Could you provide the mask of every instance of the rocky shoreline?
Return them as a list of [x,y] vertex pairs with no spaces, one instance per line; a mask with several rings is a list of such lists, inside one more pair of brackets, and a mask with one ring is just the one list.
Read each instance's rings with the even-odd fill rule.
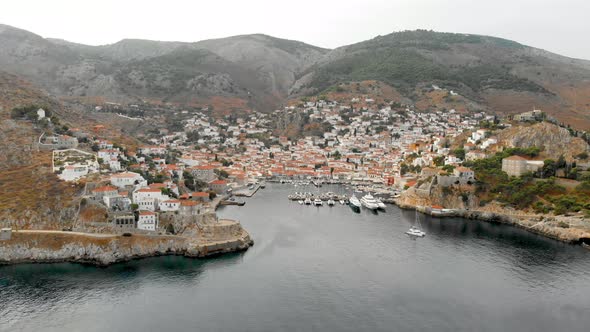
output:
[[442,213],[425,206],[421,206],[403,203],[399,199],[393,203],[402,209],[413,210],[436,217],[455,217],[509,225],[523,229],[532,233],[563,242],[571,244],[580,244],[590,242],[590,232],[573,228],[563,228],[558,226],[548,225],[547,221],[555,217],[532,216],[520,217],[496,212],[477,210],[451,209]]
[[72,262],[102,266],[143,258],[167,255],[179,255],[187,257],[202,258],[227,253],[244,251],[254,244],[248,233],[242,229],[240,234],[224,239],[197,239],[190,237],[167,235],[147,235],[135,234],[131,236],[115,235],[102,235],[70,232],[52,231],[13,231],[11,238],[0,242],[0,264]]

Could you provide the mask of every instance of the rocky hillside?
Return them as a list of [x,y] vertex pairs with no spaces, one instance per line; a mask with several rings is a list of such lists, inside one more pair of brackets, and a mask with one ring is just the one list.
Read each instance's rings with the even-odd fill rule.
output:
[[472,103],[470,109],[477,107],[503,113],[515,113],[529,110],[535,107],[540,108],[561,120],[580,127],[590,128],[590,62],[568,58],[499,38],[474,35],[443,33],[428,31],[407,31],[377,37],[370,40],[332,50],[298,80],[290,92],[295,95],[321,92],[337,84],[350,81],[377,80],[387,83],[417,102],[423,101],[432,90],[433,84],[458,93],[459,97],[444,95],[448,99],[465,98],[464,104]]
[[521,148],[526,148],[537,147],[541,149],[543,157],[556,160],[562,155],[568,160],[572,160],[576,156],[584,152],[590,152],[590,146],[581,138],[572,136],[567,129],[547,122],[543,122],[528,126],[516,126],[500,131],[498,135],[499,144],[506,147]]
[[10,115],[13,108],[34,105],[38,105],[61,115],[66,115],[59,103],[29,83],[12,75],[0,72],[0,189],[0,220],[16,222],[21,227],[31,228],[40,227],[56,228],[62,229],[64,219],[71,221],[75,211],[75,203],[73,199],[80,188],[71,185],[59,180],[51,170],[51,152],[38,152],[33,144],[41,132],[31,121],[12,119]]
[[201,47],[211,51],[227,60],[257,72],[257,77],[265,83],[269,93],[278,96],[284,97],[294,83],[297,75],[307,69],[321,59],[328,50],[308,45],[301,42],[281,39],[261,34],[256,35],[248,35],[203,41],[196,43],[196,47]]
[[412,102],[421,110],[454,108],[461,111],[485,110],[504,114],[517,113],[539,108],[560,120],[581,129],[590,129],[590,61],[572,59],[503,39],[476,35],[441,33],[420,30],[394,33],[332,50],[328,50],[298,42],[261,35],[246,35],[189,43],[126,39],[110,45],[92,46],[77,44],[55,39],[45,39],[32,33],[0,24],[0,68],[29,80],[58,96],[85,97],[103,97],[111,101],[132,102],[140,100],[210,105],[215,97],[220,105],[229,104],[269,111],[285,103],[287,99],[322,93],[336,89],[339,85],[363,81],[378,81],[391,87],[402,100]]
[[197,43],[165,42],[126,39],[111,45],[91,46],[72,43],[57,39],[45,39],[32,33],[0,24],[0,68],[36,83],[57,96],[92,97],[101,96],[113,101],[131,102],[139,100],[207,104],[212,97],[218,97],[243,100],[246,106],[266,110],[273,109],[284,100],[297,75],[319,59],[327,50],[294,41],[280,39],[262,35],[249,35],[204,41]]

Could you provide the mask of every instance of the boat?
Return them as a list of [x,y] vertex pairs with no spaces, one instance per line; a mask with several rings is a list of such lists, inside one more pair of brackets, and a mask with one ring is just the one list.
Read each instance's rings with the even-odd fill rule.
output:
[[335,201],[333,199],[329,199],[327,202],[328,206],[333,206],[335,205]]
[[323,206],[323,202],[318,198],[316,198],[313,202],[314,205],[317,206]]
[[589,244],[582,242],[582,247],[583,247],[590,250],[590,244]]
[[362,205],[359,199],[353,194],[349,200],[350,206],[353,210],[360,211],[361,205]]
[[339,203],[342,205],[345,205],[345,201],[342,199],[340,201],[339,199]]
[[360,201],[362,205],[363,206],[371,210],[376,210],[380,207],[379,206],[377,202],[372,195],[368,194],[364,196],[363,196]]
[[406,233],[409,237],[414,238],[420,237],[424,237],[426,234],[425,232],[421,230],[419,216],[417,210],[416,212],[416,222],[417,226],[415,225],[411,226],[409,230]]
[[376,201],[378,205],[379,209],[385,210],[386,206],[380,198],[376,199]]
[[298,200],[298,203],[301,205],[305,204],[304,203],[304,201],[302,200]]
[[304,201],[304,204],[307,205],[311,205],[312,203],[311,199],[310,198],[306,198]]

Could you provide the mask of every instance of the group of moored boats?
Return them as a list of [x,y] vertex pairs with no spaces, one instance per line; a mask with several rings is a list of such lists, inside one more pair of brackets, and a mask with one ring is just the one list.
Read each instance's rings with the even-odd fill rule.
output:
[[353,194],[349,200],[351,207],[356,210],[360,210],[361,207],[364,207],[368,209],[373,211],[380,210],[385,210],[386,205],[381,199],[373,197],[371,194],[365,194],[360,200]]
[[[344,196],[340,196],[330,192],[325,194],[315,195],[311,193],[296,193],[287,197],[291,200],[297,200],[300,205],[324,206],[324,200],[328,206],[335,206],[337,201],[342,205],[348,204],[352,209],[358,212],[363,207],[372,211],[385,210],[386,205],[380,198],[376,198],[370,194],[363,195],[360,199],[354,194],[348,199]],[[421,229],[418,213],[416,211],[416,221],[415,225],[411,226],[409,230],[405,232],[409,237],[414,239],[416,238],[423,237],[427,234]]]
[[288,199],[298,201],[303,201],[308,198],[312,200],[318,199],[321,201],[329,201],[331,200],[335,202],[338,201],[342,201],[345,205],[347,198],[345,195],[339,195],[331,192],[319,194],[315,194],[308,192],[297,192],[292,195],[288,195]]
[[[323,206],[324,202],[322,199],[318,198],[305,197],[307,198],[298,200],[299,205],[306,205]],[[334,199],[330,198],[329,198],[326,203],[328,206],[332,206],[336,205],[336,201]],[[339,200],[339,204],[343,205],[347,204],[345,200]]]

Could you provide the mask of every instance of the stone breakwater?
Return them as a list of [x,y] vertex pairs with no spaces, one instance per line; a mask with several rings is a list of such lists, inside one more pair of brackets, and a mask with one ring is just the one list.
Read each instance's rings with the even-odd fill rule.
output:
[[471,210],[456,209],[442,213],[438,213],[437,211],[427,207],[413,205],[397,201],[394,203],[401,208],[415,210],[422,213],[437,217],[456,217],[505,224],[520,228],[536,234],[567,243],[576,244],[590,242],[590,231],[577,228],[565,228],[559,226],[559,222],[577,222],[580,220],[566,217],[561,218],[540,216],[519,216],[487,211]]
[[131,236],[94,234],[54,231],[21,231],[13,232],[10,240],[0,241],[0,264],[30,263],[67,262],[85,263],[103,266],[140,258],[165,255],[181,255],[189,257],[205,257],[225,253],[247,250],[253,243],[248,233],[241,226],[238,234],[234,231],[230,237],[218,238],[198,238],[169,235],[149,235],[135,234]]

